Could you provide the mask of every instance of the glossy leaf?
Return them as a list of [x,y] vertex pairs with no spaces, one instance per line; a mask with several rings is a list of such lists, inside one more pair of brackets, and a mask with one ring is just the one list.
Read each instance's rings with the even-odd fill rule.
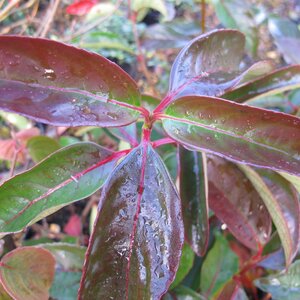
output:
[[42,247],[47,250],[50,251],[55,258],[56,259],[56,263],[60,265],[61,266],[63,270],[72,271],[77,271],[81,270],[83,266],[86,249],[87,248],[83,247],[66,243],[49,243],[47,244],[43,244],[39,246]]
[[178,270],[177,271],[175,279],[172,284],[171,283],[170,289],[172,289],[178,286],[186,276],[188,274],[192,267],[194,262],[194,259],[195,255],[193,251],[188,244],[184,244],[182,249],[182,253]]
[[264,291],[269,293],[272,295],[272,299],[277,300],[285,299],[292,300],[298,300],[300,293],[300,260],[296,260],[290,267],[286,273],[285,272],[258,279],[255,280],[255,285]]
[[77,298],[77,295],[79,287],[81,275],[81,272],[67,272],[57,271],[55,275],[53,284],[52,285],[50,290],[50,294],[51,298],[61,300],[73,300]]
[[177,287],[176,287],[174,291],[173,291],[166,295],[169,295],[169,298],[165,296],[163,299],[164,300],[174,300],[174,296],[176,300],[207,300],[205,297],[197,293],[193,290],[185,286],[181,285]]
[[271,17],[268,21],[268,26],[269,30],[275,41],[275,43],[282,54],[285,60],[289,64],[300,64],[300,54],[294,50],[300,48],[300,32],[297,24],[287,19],[280,18],[276,17]]
[[52,153],[58,150],[60,147],[59,143],[55,140],[49,137],[45,136],[38,136],[31,138],[27,143],[27,148],[28,150],[30,155],[34,162],[38,162],[40,161]]
[[0,36],[0,109],[17,113],[31,118],[37,121],[58,126],[84,126],[88,125],[103,126],[117,126],[126,125],[136,120],[139,114],[133,108],[139,104],[140,95],[136,83],[119,67],[103,57],[83,50],[54,41],[27,37],[7,36]]
[[182,210],[185,232],[185,239],[191,246],[195,253],[199,256],[201,256],[205,254],[208,243],[209,235],[208,212],[208,193],[207,188],[206,165],[206,158],[203,153],[187,150],[182,147],[179,147],[180,173],[179,177],[180,191],[180,195],[182,203]]
[[218,98],[190,96],[192,97],[184,97],[173,102],[166,110],[163,116],[163,125],[168,135],[178,142],[196,149],[212,152],[232,160],[272,169],[277,170],[285,171],[296,175],[300,173],[300,118],[294,117],[289,115],[247,106],[224,100]]
[[300,195],[300,177],[289,174],[284,172],[280,172],[280,175],[284,177],[287,180],[292,183]]
[[102,161],[112,154],[112,152],[93,143],[78,143],[62,149],[54,153],[45,160],[28,171],[18,175],[2,184],[0,187],[0,231],[2,234],[20,231],[25,227],[36,222],[44,217],[73,202],[87,197],[99,189],[113,167],[112,161],[102,166]]
[[55,261],[50,252],[44,249],[35,247],[21,247],[10,252],[3,257],[1,261],[0,275],[0,279],[5,289],[14,300],[46,300],[50,297],[48,292],[54,277],[55,265]]
[[215,9],[217,17],[226,28],[230,28],[237,29],[244,33],[246,37],[246,43],[247,47],[252,54],[255,55],[257,50],[258,44],[258,28],[253,11],[252,7],[249,3],[249,1],[237,0],[213,0],[212,3]]
[[232,278],[232,277],[238,270],[238,257],[232,252],[226,239],[219,233],[215,234],[216,239],[213,246],[208,253],[203,263],[201,270],[201,274],[200,287],[201,293],[208,297],[210,299],[214,299],[214,298]]
[[298,247],[300,240],[299,226],[300,220],[300,209],[299,196],[297,192],[291,184],[277,173],[266,170],[259,170],[255,171],[249,167],[244,165],[240,165],[241,170],[245,173],[262,198],[271,216],[281,240],[282,245],[284,249],[287,267],[291,263],[298,251]]
[[[243,55],[245,40],[244,36],[240,32],[233,30],[217,30],[198,37],[193,40],[182,49],[175,60],[171,70],[170,79],[169,96],[174,99],[187,95],[198,95],[217,96],[222,94],[239,83],[248,72],[252,72],[250,68],[244,71],[240,69],[240,65]],[[256,72],[260,72],[265,73],[264,68],[258,67],[260,64],[252,66]],[[271,65],[263,63],[268,71]]]
[[130,143],[132,146],[136,146],[138,145],[137,128],[136,123],[132,123],[132,124],[126,126],[113,128],[109,128],[109,131],[114,135],[120,139]]
[[226,224],[230,232],[244,245],[252,249],[257,250],[269,240],[272,227],[272,222],[269,214],[260,196],[246,176],[242,173],[236,165],[221,158],[214,156],[210,156],[208,160],[209,196],[209,206],[220,220]]
[[90,242],[79,294],[79,299],[86,299],[97,298],[101,299],[111,297],[115,299],[159,299],[167,290],[175,275],[179,263],[184,236],[180,208],[180,199],[170,178],[161,160],[154,150],[150,146],[142,145],[136,148],[118,165],[109,178],[102,192],[99,215],[96,220],[93,234]]
[[223,98],[237,102],[243,102],[251,99],[252,100],[258,97],[261,97],[267,95],[271,95],[288,90],[291,90],[300,87],[300,68],[299,64],[294,66],[288,66],[277,70],[261,78],[252,81],[244,85],[222,95],[222,99]]

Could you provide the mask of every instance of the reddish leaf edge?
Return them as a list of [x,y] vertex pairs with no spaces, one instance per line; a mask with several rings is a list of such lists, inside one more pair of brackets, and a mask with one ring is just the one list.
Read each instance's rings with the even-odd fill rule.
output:
[[[39,197],[33,200],[29,203],[20,211],[13,217],[5,222],[6,225],[11,223],[12,222],[26,211],[33,205],[38,202],[49,196],[53,193],[62,188],[66,186],[72,182],[77,182],[79,181],[81,177],[98,168],[114,160],[116,160],[129,153],[132,149],[128,149],[117,152],[116,152],[111,155],[88,168],[80,172],[74,174],[70,176],[70,178],[64,181],[55,187],[51,189],[50,189],[45,193]],[[11,232],[0,232],[0,235],[3,235],[15,233],[15,231]],[[35,166],[32,167],[32,168],[28,170],[13,177],[21,176],[22,174],[26,173],[34,168]],[[2,183],[3,184],[11,179],[11,178]],[[43,159],[40,163],[47,159],[47,158]]]

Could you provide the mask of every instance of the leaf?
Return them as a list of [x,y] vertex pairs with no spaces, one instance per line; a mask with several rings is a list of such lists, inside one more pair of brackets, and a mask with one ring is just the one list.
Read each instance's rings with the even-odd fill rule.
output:
[[153,112],[153,110],[157,107],[160,102],[160,99],[155,97],[151,95],[146,94],[142,94],[141,101],[142,104],[144,108],[146,108],[148,111]]
[[180,208],[180,199],[170,178],[160,158],[150,146],[143,144],[139,147],[134,149],[114,170],[103,189],[100,201],[99,214],[94,226],[94,231],[90,241],[79,293],[79,299],[101,299],[110,297],[114,299],[159,299],[166,291],[174,278],[179,263],[184,236]]
[[254,13],[249,1],[237,0],[213,0],[212,3],[216,12],[218,18],[224,26],[228,28],[237,29],[246,35],[246,43],[247,47],[252,54],[252,56],[256,54],[259,42],[258,37],[258,29],[257,24]]
[[[252,72],[251,67],[247,70],[241,71],[240,66],[243,55],[245,39],[242,33],[234,30],[216,30],[196,38],[186,45],[180,52],[174,62],[171,71],[170,78],[169,97],[173,100],[186,95],[198,95],[217,96],[223,94],[228,90],[232,88],[242,81],[248,72]],[[270,69],[272,65],[264,63],[264,68],[259,68],[257,64],[253,66],[256,72],[265,73],[265,68]]]
[[272,299],[277,300],[285,299],[292,300],[298,300],[300,293],[300,260],[297,260],[291,265],[286,273],[281,273],[262,278],[257,279],[254,281],[255,285],[261,289],[266,292],[271,293]]
[[297,24],[287,19],[277,17],[273,16],[268,19],[268,29],[275,41],[275,43],[279,50],[282,54],[285,60],[289,64],[300,64],[300,55],[294,50],[300,47],[300,32],[298,28]]
[[175,140],[185,145],[193,147],[195,149],[211,152],[227,158],[231,160],[272,169],[283,171],[296,175],[300,173],[300,118],[294,117],[289,115],[247,106],[217,98],[192,96],[181,98],[170,104],[162,116],[164,128],[169,136]]
[[15,134],[15,139],[0,140],[0,159],[7,160],[13,160],[16,152],[17,151],[16,161],[22,163],[24,163],[26,159],[26,151],[25,146],[27,141],[34,136],[39,134],[39,130],[38,129],[34,127],[34,128],[25,129],[20,131]]
[[255,171],[249,167],[244,165],[239,166],[249,179],[260,195],[266,206],[271,216],[280,238],[285,253],[286,263],[288,267],[297,253],[300,240],[299,226],[300,220],[300,206],[298,193],[290,183],[278,174],[267,170],[257,170]]
[[224,287],[219,294],[216,299],[219,300],[248,300],[248,298],[245,292],[236,282],[232,280],[233,281],[229,281]]
[[51,287],[50,291],[50,295],[53,299],[62,300],[73,300],[77,298],[77,294],[79,287],[81,275],[81,272],[65,272],[57,271],[54,278],[54,281]]
[[136,123],[132,123],[132,124],[126,126],[113,128],[109,128],[109,130],[112,134],[120,139],[130,143],[132,146],[136,146],[138,145],[137,128]]
[[0,299],[3,300],[12,300],[12,299],[5,290],[1,283],[0,284]]
[[7,181],[0,186],[0,232],[3,234],[20,231],[26,226],[32,224],[72,202],[85,198],[92,194],[101,187],[113,166],[112,162],[102,166],[106,159],[113,154],[112,152],[93,143],[79,143],[64,148],[54,153],[46,159],[28,171],[18,175]]
[[209,194],[209,206],[220,220],[226,224],[230,232],[243,244],[249,248],[258,251],[262,245],[266,244],[269,240],[272,228],[272,222],[269,214],[260,196],[246,176],[242,173],[236,165],[216,156],[209,156],[208,162]]
[[129,124],[137,119],[139,114],[136,110],[139,103],[140,96],[136,83],[120,68],[105,58],[93,53],[60,43],[55,41],[28,37],[6,36],[0,36],[0,109],[5,111],[14,112],[31,118],[39,122],[59,126],[85,126],[89,125],[102,126],[120,126]]
[[168,16],[168,12],[165,1],[163,0],[133,0],[131,4],[131,8],[133,11],[138,12],[145,9],[153,9],[161,13],[165,18]]
[[208,243],[209,237],[208,210],[207,178],[206,169],[206,156],[202,153],[187,150],[182,147],[179,147],[180,173],[179,177],[180,191],[180,195],[182,203],[182,210],[185,232],[185,238],[197,255],[201,256],[205,254]]
[[49,137],[45,136],[37,136],[28,140],[27,145],[28,151],[34,162],[38,162],[45,158],[46,157],[60,148],[60,147],[59,143],[55,140]]
[[73,214],[69,219],[66,225],[64,226],[63,231],[67,234],[71,236],[79,237],[82,233],[82,225],[81,218],[79,215],[75,214]]
[[0,279],[6,290],[13,299],[18,300],[46,300],[50,297],[48,292],[54,277],[55,265],[55,261],[50,252],[44,249],[35,247],[20,247],[10,252],[3,257],[1,261],[0,275]]
[[[207,300],[206,298],[201,295],[197,293],[193,290],[185,286],[181,285],[177,287],[174,289],[176,300]],[[174,299],[172,295],[170,295],[170,300],[172,300]],[[169,298],[165,299],[165,297],[162,299],[166,300]],[[173,290],[172,293],[173,295]]]
[[67,7],[66,12],[69,14],[73,15],[82,16],[88,13],[92,8],[94,6],[98,3],[97,2],[96,0],[79,0],[72,4]]
[[182,249],[182,253],[178,270],[177,271],[175,279],[172,284],[171,283],[170,289],[172,289],[178,286],[186,276],[188,274],[192,267],[194,262],[194,259],[195,255],[193,251],[188,244],[184,244]]
[[282,176],[291,183],[292,183],[294,187],[295,187],[299,194],[300,194],[300,178],[296,176],[292,175],[289,174],[284,172],[280,172],[281,177]]
[[66,243],[49,243],[47,244],[41,244],[40,247],[42,247],[46,249],[52,253],[56,260],[56,263],[60,265],[63,269],[64,270],[70,271],[74,271],[81,270],[83,266],[86,249],[87,248],[83,247]]
[[223,98],[237,102],[242,102],[255,99],[262,96],[278,94],[280,92],[282,92],[300,87],[300,66],[296,65],[294,66],[290,66],[284,67],[255,80],[252,81],[242,86],[226,93],[221,97]]
[[203,263],[201,270],[200,285],[201,293],[205,295],[210,299],[214,299],[214,296],[231,280],[233,275],[238,271],[238,257],[232,252],[226,239],[220,233],[216,233],[215,236],[216,239],[213,246],[207,255]]

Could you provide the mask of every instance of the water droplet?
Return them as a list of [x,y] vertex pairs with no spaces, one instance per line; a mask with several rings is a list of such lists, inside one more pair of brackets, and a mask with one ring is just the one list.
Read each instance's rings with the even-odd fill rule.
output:
[[56,79],[56,75],[53,69],[45,69],[44,72],[43,77],[49,80],[54,81]]

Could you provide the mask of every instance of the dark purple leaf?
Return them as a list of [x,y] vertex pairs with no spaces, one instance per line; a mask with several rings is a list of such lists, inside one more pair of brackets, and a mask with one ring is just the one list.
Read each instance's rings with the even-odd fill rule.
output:
[[136,110],[140,100],[140,95],[136,83],[119,67],[105,58],[93,53],[89,52],[51,40],[12,36],[0,36],[0,109],[24,115],[41,122],[61,126],[95,125],[100,126],[119,126],[128,124],[136,120],[139,114]]
[[79,295],[79,299],[105,299],[110,297],[114,299],[158,299],[166,292],[174,277],[179,263],[184,236],[181,217],[180,200],[173,184],[160,158],[150,146],[144,144],[134,149],[114,170],[102,192],[99,214],[97,218],[87,254]]
[[191,146],[195,149],[207,151],[223,156],[231,160],[277,170],[285,171],[296,175],[300,175],[300,118],[285,114],[248,106],[217,98],[192,96],[190,97],[184,97],[175,101],[166,109],[165,114],[161,116],[166,133],[177,141],[185,145]]
[[249,167],[244,165],[240,165],[241,170],[243,171],[250,180],[262,198],[270,214],[275,225],[285,253],[286,263],[287,267],[290,264],[297,253],[300,240],[299,224],[300,222],[300,210],[299,195],[293,185],[277,173],[267,170],[259,170],[255,171]]
[[246,246],[252,249],[257,250],[269,240],[272,227],[272,222],[267,210],[261,198],[251,183],[243,173],[239,169],[236,165],[221,158],[214,156],[209,156],[208,163],[209,195],[209,206],[220,220],[225,223],[232,234],[242,243]]
[[178,55],[173,64],[170,76],[170,85],[169,92],[170,98],[175,99],[187,95],[197,95],[218,96],[238,84],[248,73],[263,74],[272,69],[272,64],[264,62],[262,64],[258,63],[248,70],[241,70],[240,66],[243,56],[245,41],[244,35],[238,31],[232,30],[216,30],[200,36],[194,39],[183,48]]
[[204,255],[207,247],[209,236],[208,211],[207,186],[206,167],[206,158],[203,153],[187,150],[182,147],[179,147],[180,173],[180,195],[182,203],[182,210],[185,232],[185,239],[191,246],[195,253],[199,256]]

